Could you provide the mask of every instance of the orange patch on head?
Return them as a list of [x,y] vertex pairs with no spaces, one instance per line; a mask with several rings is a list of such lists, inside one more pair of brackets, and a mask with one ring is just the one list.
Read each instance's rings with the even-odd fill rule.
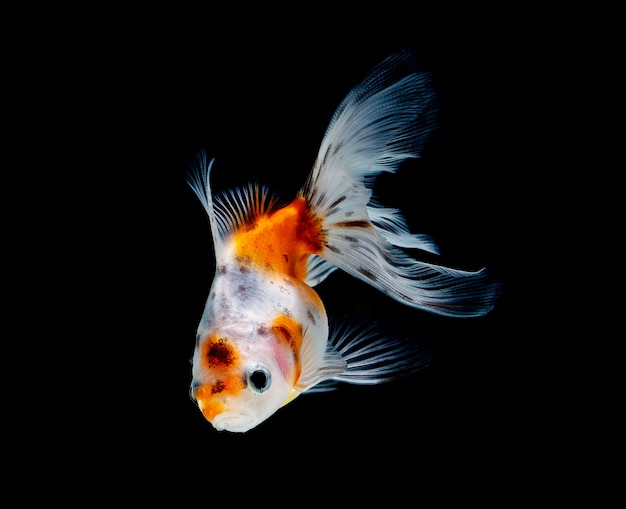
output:
[[211,422],[216,416],[225,411],[224,405],[220,402],[212,400],[204,404],[200,407],[203,414],[207,420]]
[[213,399],[217,396],[221,396],[226,397],[235,395],[245,388],[245,384],[242,377],[237,375],[226,375],[226,376],[216,379],[215,382],[205,384],[197,388],[194,393],[194,396],[198,402],[203,402],[204,406],[209,401]]
[[240,373],[238,353],[232,342],[228,338],[212,335],[205,338],[202,344],[201,363],[203,369],[207,370],[203,384],[194,390],[194,396],[200,409],[206,418],[210,421],[217,415],[227,410],[228,400],[245,388],[244,376]]
[[321,252],[323,245],[321,226],[323,222],[310,211],[304,198],[296,198],[292,203],[270,215],[265,214],[255,218],[253,225],[246,225],[235,234],[236,255],[241,259],[249,260],[260,267],[272,269],[294,277],[300,280],[304,280],[306,273],[306,263],[309,255]]
[[215,382],[205,384],[197,388],[194,395],[198,405],[204,416],[210,421],[217,415],[227,410],[226,404],[229,398],[236,395],[246,387],[242,377],[238,375],[227,375],[223,377],[216,379]]

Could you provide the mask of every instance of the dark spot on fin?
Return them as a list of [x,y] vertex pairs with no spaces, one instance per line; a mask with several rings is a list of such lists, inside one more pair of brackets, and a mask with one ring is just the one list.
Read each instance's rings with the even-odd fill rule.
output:
[[377,281],[377,277],[373,272],[368,269],[364,267],[360,267],[356,270],[362,274],[364,275],[369,279],[373,281]]
[[316,208],[320,207],[321,203],[325,200],[326,196],[326,192],[322,192],[318,197],[316,204]]
[[327,163],[327,159],[333,149],[333,145],[331,144],[329,144],[328,148],[324,155],[322,162],[322,166],[325,166]]
[[329,209],[333,209],[335,207],[346,199],[346,196],[344,195],[338,199],[330,205]]
[[340,227],[356,227],[367,228],[370,226],[369,222],[368,222],[364,220],[355,220],[353,221],[347,221],[336,223],[335,226]]
[[336,155],[340,150],[343,147],[344,143],[342,142],[340,142],[336,144],[336,146],[329,145],[329,152],[332,146],[333,149],[333,155]]

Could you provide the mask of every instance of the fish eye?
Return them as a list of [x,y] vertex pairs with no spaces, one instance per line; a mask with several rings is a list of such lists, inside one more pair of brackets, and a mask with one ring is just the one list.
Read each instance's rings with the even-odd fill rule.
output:
[[261,394],[269,389],[271,382],[271,374],[269,370],[266,366],[259,364],[255,364],[248,369],[247,374],[247,382],[252,391]]

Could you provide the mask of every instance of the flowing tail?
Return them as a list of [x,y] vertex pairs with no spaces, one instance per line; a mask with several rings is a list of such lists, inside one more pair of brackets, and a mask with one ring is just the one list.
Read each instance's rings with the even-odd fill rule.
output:
[[419,72],[413,51],[404,51],[392,55],[375,67],[366,78],[347,95],[334,114],[323,139],[312,172],[299,194],[306,199],[315,215],[321,219],[325,246],[318,256],[311,257],[309,283],[318,284],[336,267],[368,283],[404,304],[446,316],[467,317],[484,315],[491,310],[500,291],[500,282],[491,278],[486,269],[475,271],[463,271],[413,259],[401,248],[418,249],[438,254],[438,249],[430,236],[410,233],[405,220],[397,209],[387,208],[374,201],[372,189],[376,176],[382,172],[395,172],[403,160],[419,157],[429,135],[436,127],[438,110],[428,73]]

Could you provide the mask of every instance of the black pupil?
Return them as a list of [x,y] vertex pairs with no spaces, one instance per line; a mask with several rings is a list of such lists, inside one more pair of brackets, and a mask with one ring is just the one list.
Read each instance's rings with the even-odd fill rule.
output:
[[251,383],[258,389],[262,389],[266,387],[267,381],[267,376],[263,371],[257,370],[252,373],[250,377]]

